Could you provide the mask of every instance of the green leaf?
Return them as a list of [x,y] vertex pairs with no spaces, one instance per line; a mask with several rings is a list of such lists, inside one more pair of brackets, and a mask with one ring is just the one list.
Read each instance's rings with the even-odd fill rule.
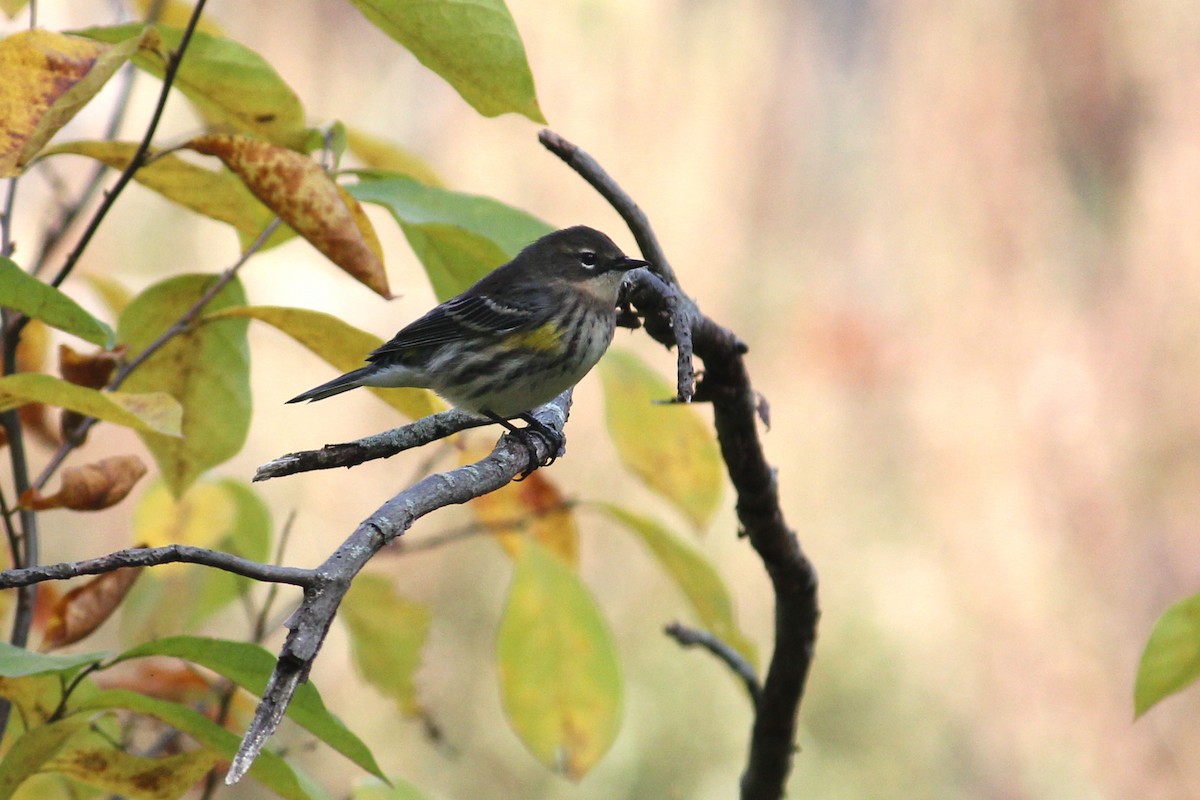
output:
[[[210,218],[231,225],[236,231],[243,249],[249,246],[275,218],[275,214],[256,198],[237,176],[227,170],[211,170],[191,163],[173,154],[160,155],[134,173],[134,180],[170,201]],[[74,154],[94,159],[115,169],[122,170],[128,165],[138,147],[138,143],[113,141],[74,141],[58,145],[43,152],[42,157],[64,154]],[[262,249],[267,249],[295,237],[295,231],[282,224],[265,242]]]
[[21,373],[0,378],[0,412],[31,403],[40,403],[62,408],[134,429],[143,435],[163,437],[180,437],[182,411],[178,402],[168,395],[160,392],[140,393],[99,391],[76,385],[50,375],[30,373]]
[[8,800],[24,781],[38,771],[65,746],[69,739],[88,725],[88,719],[84,716],[71,716],[56,722],[32,728],[19,737],[0,761],[0,800]]
[[656,522],[610,503],[596,503],[596,507],[637,535],[682,592],[705,629],[736,650],[753,666],[757,667],[757,653],[754,645],[737,626],[732,599],[724,582],[714,568],[698,553]]
[[1200,678],[1200,593],[1179,601],[1168,608],[1155,624],[1143,653],[1136,678],[1134,695],[1136,716],[1140,716],[1164,698],[1185,688]]
[[[365,364],[365,356],[383,343],[382,339],[355,327],[329,314],[305,309],[267,306],[248,306],[210,314],[207,320],[228,317],[246,317],[264,322],[283,332],[320,357],[340,372],[348,372]],[[367,387],[369,391],[409,418],[418,419],[440,410],[445,407],[430,391],[419,389],[382,389]],[[302,382],[282,394],[289,396],[296,394],[309,385]],[[314,384],[320,382],[320,376],[315,376],[307,383]]]
[[[195,483],[182,497],[175,498],[160,481],[144,493],[134,511],[132,539],[151,547],[183,544],[210,548],[262,562],[270,557],[272,523],[268,508],[254,489],[237,479]],[[253,586],[255,581],[220,570],[207,569],[185,564],[171,564],[143,573],[126,600],[121,622],[123,641],[139,641],[156,636],[191,631]],[[170,603],[172,597],[188,597],[188,603]]]
[[460,193],[421,184],[407,177],[383,172],[360,172],[361,183],[346,188],[360,201],[381,205],[395,217],[425,269],[438,299],[445,300],[461,292],[496,267],[515,256],[522,248],[553,230],[549,225],[524,212],[490,198]]
[[614,642],[591,596],[571,567],[532,540],[527,540],[519,553],[498,637],[498,655],[502,701],[505,712],[516,733],[539,761],[576,781],[586,774],[611,746],[620,726],[622,687]]
[[111,348],[114,342],[114,335],[112,330],[59,290],[25,273],[17,264],[6,258],[0,257],[0,305],[14,309],[29,317],[37,319],[55,328],[74,335],[99,346]]
[[339,607],[340,617],[349,629],[352,652],[360,675],[382,692],[396,701],[405,715],[416,715],[420,712],[415,683],[415,674],[420,665],[422,648],[427,638],[432,615],[427,607],[399,596],[387,579],[369,574],[359,574]]
[[[142,435],[171,491],[179,497],[202,472],[234,456],[244,444],[250,423],[249,351],[246,337],[248,322],[237,318],[194,326],[172,339],[130,375],[123,387],[141,391],[165,391],[184,405],[183,439],[169,439],[153,434]],[[133,299],[121,314],[118,326],[118,339],[129,345],[131,356],[137,355],[186,313],[217,278],[209,275],[181,275],[155,284]],[[210,311],[244,305],[245,299],[240,283],[234,279],[205,308]]]
[[351,795],[351,800],[426,800],[426,796],[419,791],[416,787],[404,780],[392,777],[389,785],[370,779],[355,786]]
[[72,675],[84,666],[104,660],[111,654],[104,652],[96,652],[65,655],[59,654],[44,654],[20,648],[4,642],[0,642],[0,676],[15,678],[52,673],[60,673],[66,675]]
[[[81,705],[79,711],[94,710],[124,709],[160,720],[186,734],[205,747],[227,759],[232,759],[240,744],[238,736],[215,723],[202,714],[186,706],[127,690],[113,689],[98,692]],[[307,800],[312,796],[303,790],[292,767],[285,761],[268,750],[264,750],[250,769],[249,776],[278,795],[289,800]]]
[[445,79],[468,103],[486,117],[509,112],[519,113],[536,122],[545,122],[537,102],[532,76],[520,36],[503,0],[350,0],[371,22],[411,52],[425,66]]
[[704,528],[720,505],[723,483],[722,459],[713,434],[699,418],[694,408],[680,404],[663,405],[660,401],[674,397],[676,391],[632,353],[611,348],[599,364],[604,389],[607,425],[623,464],[647,486],[672,504],[698,529]]
[[[187,97],[210,125],[226,125],[238,132],[250,134],[282,146],[298,150],[304,149],[309,138],[303,108],[298,97],[267,61],[250,49],[227,38],[196,30],[191,39],[173,85]],[[144,50],[133,56],[133,64],[161,79],[165,71],[166,54],[177,49],[184,29],[157,24],[150,29],[160,39],[156,53]],[[106,42],[121,41],[137,34],[147,26],[133,23],[108,27],[95,27],[76,32],[83,36]]]
[[[137,646],[119,655],[117,661],[150,656],[168,656],[180,658],[210,669],[260,697],[274,669],[277,658],[261,647],[254,644],[191,636],[174,636]],[[300,683],[287,712],[288,717],[354,763],[375,776],[385,778],[367,746],[327,710],[316,688],[310,683]]]

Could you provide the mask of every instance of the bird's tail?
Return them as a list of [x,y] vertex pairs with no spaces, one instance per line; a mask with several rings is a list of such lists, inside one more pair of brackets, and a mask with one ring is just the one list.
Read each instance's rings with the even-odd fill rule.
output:
[[364,385],[364,379],[376,370],[371,364],[342,375],[326,383],[321,384],[285,402],[292,403],[321,400]]

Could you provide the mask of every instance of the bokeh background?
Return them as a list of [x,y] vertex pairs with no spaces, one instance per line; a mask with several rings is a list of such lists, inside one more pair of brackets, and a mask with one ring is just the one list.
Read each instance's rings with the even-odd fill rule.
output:
[[[1200,692],[1191,689],[1134,721],[1131,686],[1153,619],[1200,584],[1200,14],[1195,3],[1101,0],[929,3],[874,0],[511,0],[550,126],[592,152],[647,211],[677,272],[703,308],[750,343],[749,369],[773,411],[765,447],[778,470],[785,512],[821,575],[823,617],[789,796],[823,798],[1200,798]],[[350,675],[345,636],[335,629],[313,676],[330,706],[371,743],[389,773],[409,778],[434,798],[732,798],[752,717],[738,685],[704,654],[676,649],[659,627],[687,613],[680,597],[627,534],[584,514],[583,572],[618,636],[627,688],[625,725],[613,751],[578,786],[544,772],[505,727],[490,659],[510,565],[490,542],[478,538],[429,552],[385,555],[372,566],[436,612],[420,684],[439,742]],[[340,119],[417,151],[456,189],[494,196],[559,225],[590,223],[632,250],[632,238],[598,196],[536,143],[537,126],[517,116],[485,120],[343,2],[211,0],[210,14],[230,35],[262,53],[300,94],[314,123]],[[397,422],[378,400],[351,395],[313,407],[281,407],[282,400],[331,376],[327,367],[275,332],[252,328],[256,417],[247,450],[220,473],[242,477],[278,453],[357,437]],[[382,302],[295,241],[255,261],[243,274],[252,302],[319,307],[385,337],[433,302],[419,267],[389,219],[378,215],[397,301]],[[180,271],[220,271],[236,257],[235,237],[134,187],[86,257],[84,272],[120,271],[137,286]],[[315,564],[364,516],[418,474],[423,457],[408,455],[342,472],[287,478],[261,487],[278,519],[297,511],[289,563]],[[686,535],[687,525],[623,475],[604,431],[602,395],[593,376],[577,392],[568,454],[552,475],[573,498],[621,497]],[[769,648],[772,599],[759,563],[738,539],[729,497],[719,518],[696,542],[730,582],[744,627]],[[128,512],[116,509],[80,536],[74,520],[47,514],[46,558],[80,557],[128,542]],[[40,3],[43,24],[56,28],[111,19],[109,2]],[[357,776],[319,746],[306,763],[335,791]],[[637,333],[617,338],[670,376],[674,358]],[[414,542],[468,519],[453,509],[413,528]],[[125,130],[134,137],[158,85],[139,78],[139,105]],[[178,102],[166,122],[168,136],[195,132],[194,120]],[[127,434],[99,428],[91,452],[131,447]],[[27,239],[37,230],[38,188],[21,190]]]

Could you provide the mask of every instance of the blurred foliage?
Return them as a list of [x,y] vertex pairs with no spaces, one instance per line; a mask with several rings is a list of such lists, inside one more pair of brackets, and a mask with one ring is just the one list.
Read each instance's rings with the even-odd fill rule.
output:
[[[390,299],[382,242],[360,201],[389,211],[422,265],[437,298],[453,296],[552,228],[534,216],[497,200],[447,189],[431,168],[405,147],[336,122],[312,129],[300,98],[267,59],[205,20],[189,35],[187,5],[142,3],[143,11],[163,14],[158,22],[89,27],[72,33],[19,32],[0,40],[0,63],[11,78],[0,85],[0,106],[20,112],[0,116],[0,171],[12,177],[90,165],[121,171],[185,212],[229,227],[246,259],[297,236],[355,281]],[[43,254],[0,259],[0,305],[103,349],[91,354],[64,348],[58,377],[47,373],[42,327],[25,328],[41,352],[0,378],[0,409],[65,409],[63,454],[85,444],[68,436],[85,415],[134,429],[154,459],[158,477],[136,501],[126,543],[147,547],[178,545],[212,548],[264,563],[280,545],[269,507],[256,487],[211,475],[243,451],[253,419],[249,322],[257,319],[283,332],[341,371],[352,369],[380,340],[329,314],[302,308],[250,304],[234,271],[187,273],[164,257],[165,274],[137,292],[119,264],[90,279],[117,324],[93,315],[76,299],[77,281],[59,289],[71,268],[47,280]],[[135,798],[181,797],[234,754],[253,695],[263,692],[275,661],[258,643],[280,623],[270,617],[275,594],[240,576],[176,564],[151,570],[123,569],[87,579],[63,594],[45,587],[34,624],[44,652],[86,640],[114,617],[126,650],[65,656],[0,647],[0,694],[17,708],[0,746],[0,796],[78,797],[104,792]],[[624,689],[618,649],[598,600],[583,579],[580,534],[568,492],[540,473],[473,503],[480,527],[512,561],[508,595],[497,621],[493,664],[503,708],[516,736],[547,769],[579,781],[607,755],[621,730]],[[542,120],[520,36],[502,0],[471,4],[443,1],[353,4],[488,117],[511,111]],[[634,478],[665,497],[697,529],[710,523],[719,506],[722,480],[713,440],[691,407],[652,412],[649,402],[672,393],[636,356],[622,353],[605,381],[614,440]],[[381,575],[361,575],[345,599],[341,616],[359,678],[395,701],[401,714],[434,724],[417,678],[436,619],[426,604],[404,597]],[[48,145],[119,77],[126,62],[162,81],[186,39],[187,49],[171,88],[205,130],[166,150],[117,139],[118,124],[103,138],[74,138]],[[732,596],[715,569],[654,520],[607,501],[609,514],[637,532],[704,623],[752,658],[755,651],[733,622]],[[60,491],[26,490],[20,501],[29,511],[91,512],[121,504],[147,469],[137,456],[123,452],[64,472]],[[313,685],[304,683],[288,708],[288,718],[360,769],[382,780],[384,774],[367,744],[329,711]],[[321,797],[323,790],[300,770],[296,756],[265,753],[249,774],[264,789],[286,798]],[[428,392],[384,390],[378,394],[407,417],[421,417],[442,407]],[[419,797],[418,790],[398,780],[390,787],[361,785],[354,797]],[[329,165],[347,151],[370,169],[338,172]],[[242,642],[229,626],[238,606],[246,613]],[[130,97],[117,91],[108,112],[120,118]],[[196,165],[194,155],[216,156],[224,169]],[[225,637],[199,636],[216,619]],[[63,233],[47,223],[47,244]],[[468,462],[489,451],[467,448]]]

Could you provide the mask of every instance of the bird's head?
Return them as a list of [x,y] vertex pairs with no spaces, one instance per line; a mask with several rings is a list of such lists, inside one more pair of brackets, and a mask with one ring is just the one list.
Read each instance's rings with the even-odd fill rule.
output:
[[551,233],[528,246],[519,257],[536,264],[536,271],[547,280],[569,282],[585,289],[599,299],[615,305],[620,282],[628,270],[649,265],[646,261],[627,257],[613,241],[603,233],[587,226],[575,226]]

